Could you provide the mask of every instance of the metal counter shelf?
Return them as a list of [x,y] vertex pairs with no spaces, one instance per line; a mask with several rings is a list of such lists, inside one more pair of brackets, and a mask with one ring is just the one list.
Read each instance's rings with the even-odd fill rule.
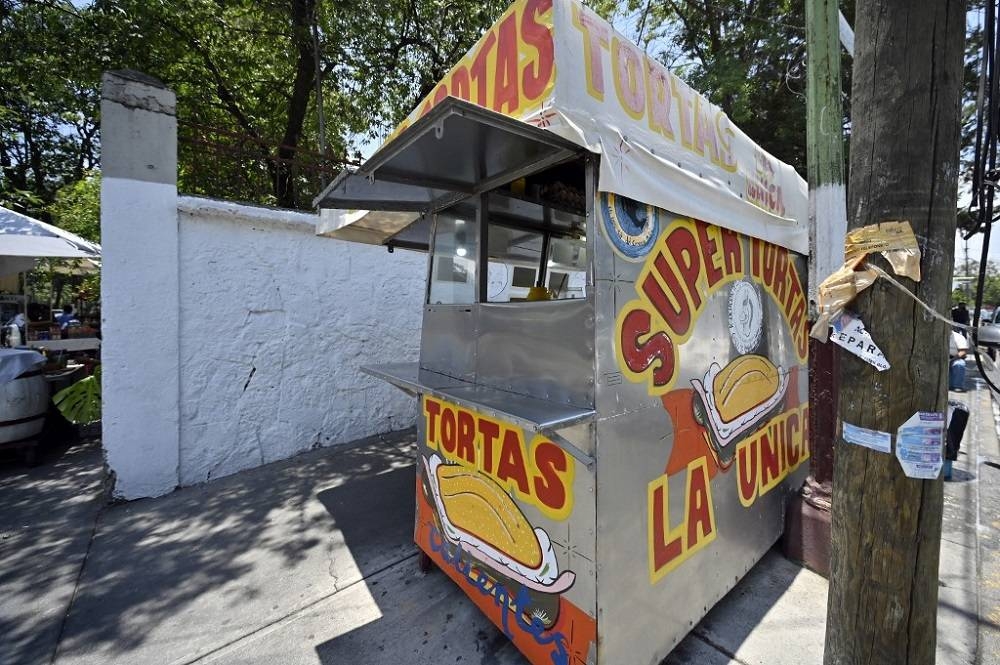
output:
[[417,362],[406,363],[393,363],[371,366],[362,366],[361,370],[369,375],[385,380],[413,395],[429,394],[473,409],[492,417],[507,420],[533,431],[551,436],[577,459],[589,467],[593,464],[593,458],[558,436],[555,431],[592,420],[596,413],[594,409],[587,409],[526,396],[475,384],[421,368]]

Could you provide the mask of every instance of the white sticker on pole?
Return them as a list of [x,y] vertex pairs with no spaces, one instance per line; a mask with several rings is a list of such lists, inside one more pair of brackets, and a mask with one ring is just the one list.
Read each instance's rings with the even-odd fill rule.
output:
[[891,433],[864,428],[843,421],[842,435],[845,442],[863,446],[884,453],[891,453]]
[[904,472],[908,477],[922,479],[936,479],[943,465],[942,454],[945,430],[945,417],[943,413],[929,412],[917,412],[897,430],[896,443],[896,456]]
[[830,337],[832,341],[881,371],[888,370],[890,366],[883,353],[875,343],[859,317],[847,312],[845,312],[831,321],[832,333]]

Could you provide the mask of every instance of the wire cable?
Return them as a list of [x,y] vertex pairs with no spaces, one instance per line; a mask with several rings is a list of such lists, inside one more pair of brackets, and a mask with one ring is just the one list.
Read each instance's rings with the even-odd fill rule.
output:
[[982,359],[978,343],[978,330],[982,306],[993,217],[994,197],[998,176],[996,169],[997,146],[996,135],[1000,115],[998,87],[1000,82],[996,75],[996,64],[1000,56],[1000,41],[996,36],[997,18],[997,0],[987,0],[985,4],[983,52],[981,82],[981,89],[986,88],[986,95],[977,111],[979,122],[986,116],[985,130],[977,126],[976,160],[974,182],[978,189],[973,195],[981,197],[978,223],[983,233],[982,249],[975,303],[972,321],[972,347],[978,370],[991,389],[1000,393],[1000,389],[987,374]]

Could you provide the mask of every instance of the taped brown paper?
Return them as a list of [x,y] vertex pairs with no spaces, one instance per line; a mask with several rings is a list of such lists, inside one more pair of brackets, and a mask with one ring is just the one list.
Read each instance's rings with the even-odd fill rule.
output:
[[920,251],[909,221],[892,221],[856,229],[850,232],[845,239],[845,264],[819,284],[817,292],[818,319],[809,333],[812,337],[825,343],[828,339],[831,323],[858,294],[870,286],[879,277],[874,267],[866,266],[859,268],[868,255],[877,252],[884,256],[896,274],[920,281]]

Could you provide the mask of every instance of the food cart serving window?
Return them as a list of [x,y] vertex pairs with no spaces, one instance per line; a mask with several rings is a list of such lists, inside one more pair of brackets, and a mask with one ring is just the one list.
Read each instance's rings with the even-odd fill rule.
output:
[[325,236],[428,252],[428,270],[419,361],[364,368],[420,399],[416,540],[427,562],[444,570],[533,663],[657,663],[775,542],[782,530],[785,498],[801,483],[807,458],[806,189],[801,177],[756,146],[719,110],[575,0],[521,0],[513,5],[384,145],[360,168],[342,174],[317,198]]

